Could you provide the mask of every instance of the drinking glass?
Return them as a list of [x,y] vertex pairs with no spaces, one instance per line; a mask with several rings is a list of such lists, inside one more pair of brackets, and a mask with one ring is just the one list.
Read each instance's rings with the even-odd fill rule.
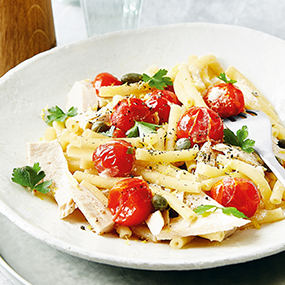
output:
[[142,0],[81,0],[81,5],[83,12],[85,20],[87,32],[88,37],[111,32],[115,31],[133,29],[137,28],[141,11],[142,4]]

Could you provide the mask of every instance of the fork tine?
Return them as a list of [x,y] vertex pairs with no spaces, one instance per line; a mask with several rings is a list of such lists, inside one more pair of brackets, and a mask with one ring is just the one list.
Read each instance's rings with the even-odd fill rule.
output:
[[252,110],[246,109],[246,113],[251,114],[249,115],[257,116],[258,115],[258,111],[254,110]]
[[246,111],[235,116],[233,116],[223,119],[223,122],[225,126],[235,133],[241,128],[243,124],[246,125],[248,124],[248,120],[250,120],[252,116],[256,116],[258,114],[253,111],[247,112],[250,110],[246,110]]
[[237,118],[234,116],[233,116],[223,119],[224,124],[225,123],[229,121],[233,122],[237,121]]
[[242,113],[244,112],[238,114],[238,116],[242,118],[247,118],[247,113]]
[[[235,116],[231,116],[227,118],[224,118],[223,121],[226,125],[230,124],[232,121],[232,123],[237,121],[241,119],[246,119],[250,118],[250,116],[253,116],[253,117],[258,116],[258,111],[246,109],[245,112],[242,112]],[[247,115],[251,115],[249,116]]]

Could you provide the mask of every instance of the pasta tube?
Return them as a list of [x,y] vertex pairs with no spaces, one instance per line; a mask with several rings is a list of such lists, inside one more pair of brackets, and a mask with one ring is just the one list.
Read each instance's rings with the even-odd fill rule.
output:
[[198,152],[198,148],[192,148],[188,150],[170,151],[161,151],[150,149],[137,149],[136,152],[136,159],[139,160],[157,162],[162,162],[160,163],[166,162],[170,162],[189,161],[194,160]]
[[189,236],[187,237],[179,237],[175,238],[170,241],[170,247],[174,249],[180,249],[187,244],[191,242],[194,238],[194,236]]

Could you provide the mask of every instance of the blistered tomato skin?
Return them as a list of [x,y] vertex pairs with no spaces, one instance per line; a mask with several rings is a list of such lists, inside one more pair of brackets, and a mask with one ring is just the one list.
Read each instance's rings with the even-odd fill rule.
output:
[[96,94],[99,95],[99,91],[101,87],[106,86],[110,86],[114,85],[115,86],[120,85],[122,84],[120,80],[119,80],[114,76],[111,74],[107,72],[102,72],[104,73],[100,73],[97,75],[92,83],[94,88],[95,88]]
[[217,113],[210,109],[206,107],[199,107],[195,106],[188,109],[182,116],[179,120],[177,124],[177,139],[184,138],[188,138],[191,143],[191,148],[196,144],[202,146],[205,142],[210,141],[214,143],[221,143],[223,140],[223,123],[220,117]]
[[104,144],[102,144],[95,149],[92,159],[95,167],[99,173],[103,173],[108,176],[117,177],[126,176],[130,174],[132,170],[134,164],[135,158],[135,150],[130,143],[123,140],[112,140],[114,141],[109,141]]
[[114,222],[122,225],[129,226],[134,226],[139,224],[146,220],[149,215],[153,210],[152,201],[151,203],[152,195],[151,191],[148,186],[148,185],[144,180],[136,178],[126,178],[116,183],[114,187],[110,190],[108,200],[108,207],[113,217]]
[[167,122],[169,117],[171,103],[175,104],[180,105],[180,103],[175,93],[168,90],[156,90],[151,93],[149,97],[146,101],[146,105],[150,108],[153,113],[157,112],[158,114],[159,120],[159,124],[161,124]]
[[205,96],[204,95],[204,100],[207,106],[219,114],[221,118],[225,118],[237,115],[245,110],[244,96],[241,90],[230,83],[222,83],[212,86],[214,87],[209,88]]
[[125,132],[124,132],[120,129],[119,128],[115,128],[112,135],[113,138],[124,138],[126,137]]
[[167,90],[156,90],[152,92],[152,95],[160,95],[164,98],[170,102],[174,104],[181,105],[181,103],[178,98],[174,92],[175,91]]
[[149,123],[154,123],[154,119],[151,111],[144,101],[138,98],[127,98],[120,101],[114,106],[113,111],[110,118],[111,124],[125,132],[134,126],[135,121],[141,121]]
[[226,207],[233,207],[237,208],[240,212],[244,213],[248,217],[252,217],[255,213],[260,203],[261,197],[258,189],[250,180],[242,178],[234,178],[230,177],[219,181],[211,188],[211,197],[223,206]]

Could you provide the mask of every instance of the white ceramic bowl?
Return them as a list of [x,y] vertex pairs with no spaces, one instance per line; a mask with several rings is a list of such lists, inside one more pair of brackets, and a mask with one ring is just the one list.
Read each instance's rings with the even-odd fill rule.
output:
[[11,182],[12,168],[26,165],[26,141],[37,141],[43,134],[46,127],[40,116],[41,110],[47,106],[58,105],[65,109],[66,95],[75,81],[88,78],[93,79],[98,72],[108,71],[118,76],[130,72],[142,72],[152,64],[165,68],[170,68],[179,63],[185,62],[190,54],[203,55],[211,53],[215,54],[223,66],[233,65],[251,80],[264,95],[270,99],[284,123],[285,119],[285,87],[283,78],[285,73],[285,42],[279,39],[260,32],[234,26],[194,23],[151,28],[135,31],[121,32],[95,38],[42,53],[16,67],[0,79],[1,112],[0,130],[1,134],[0,149],[1,158],[0,167],[0,211],[21,228],[37,238],[58,249],[76,256],[103,263],[125,267],[155,270],[184,270],[208,268],[253,260],[282,251],[285,245],[285,221],[262,226],[261,230],[252,230],[240,231],[220,244],[200,243],[195,242],[181,250],[173,250],[166,244],[156,244],[131,241],[126,245],[125,241],[117,238],[101,236],[80,229],[81,219],[61,221],[58,217],[56,204],[46,199],[42,200],[30,194],[23,188]]

